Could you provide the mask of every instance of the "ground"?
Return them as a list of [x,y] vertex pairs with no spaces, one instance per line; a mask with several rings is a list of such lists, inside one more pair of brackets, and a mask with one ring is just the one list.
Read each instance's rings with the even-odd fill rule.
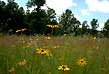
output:
[[10,36],[6,35],[7,36],[0,36],[0,74],[109,74],[109,39],[105,38],[98,38],[87,36],[89,37],[83,37],[65,36],[61,36],[57,37],[51,36],[53,37],[41,36],[37,36],[39,35],[33,36],[24,36],[26,35],[18,36],[14,35]]

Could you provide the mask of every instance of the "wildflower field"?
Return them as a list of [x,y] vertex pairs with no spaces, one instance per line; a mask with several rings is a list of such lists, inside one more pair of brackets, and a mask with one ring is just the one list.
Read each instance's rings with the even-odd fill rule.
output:
[[0,36],[0,74],[109,74],[109,39],[105,38],[86,37],[82,37],[64,36],[56,37],[38,36],[17,36],[14,35],[10,36]]

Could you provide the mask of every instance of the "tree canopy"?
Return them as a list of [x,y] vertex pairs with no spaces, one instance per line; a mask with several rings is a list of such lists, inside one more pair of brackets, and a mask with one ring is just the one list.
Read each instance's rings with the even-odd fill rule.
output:
[[[19,32],[20,30],[24,29],[23,34],[31,35],[30,34],[34,35],[35,34],[44,34],[42,35],[51,34],[51,31],[54,36],[55,35],[72,34],[76,36],[79,35],[89,35],[98,36],[98,33],[102,33],[104,36],[105,37],[109,37],[109,19],[107,19],[105,23],[102,31],[96,29],[100,26],[99,25],[98,19],[94,18],[90,21],[85,20],[85,21],[81,22],[83,23],[81,24],[80,20],[77,19],[74,15],[75,15],[70,9],[66,9],[61,15],[57,17],[55,10],[47,6],[46,1],[47,0],[28,0],[27,5],[26,3],[27,7],[28,10],[24,10],[22,6],[21,8],[15,1],[16,0],[7,0],[7,3],[3,2],[5,1],[0,1],[0,33],[9,34],[16,34],[16,31]],[[47,26],[48,25],[55,26],[55,25],[59,27],[57,28],[52,28]],[[47,7],[47,9],[41,9],[42,6],[44,6],[44,3]],[[35,8],[31,11],[28,9],[31,8],[33,7]],[[87,23],[90,22],[90,24]],[[19,34],[21,34],[20,32]]]

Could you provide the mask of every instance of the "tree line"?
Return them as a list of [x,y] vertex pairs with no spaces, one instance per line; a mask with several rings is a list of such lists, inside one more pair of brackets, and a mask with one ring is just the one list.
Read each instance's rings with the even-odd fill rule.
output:
[[[82,22],[79,21],[74,15],[70,9],[66,9],[65,12],[63,12],[57,19],[57,16],[54,9],[51,8],[47,6],[47,10],[43,9],[41,9],[41,5],[42,7],[45,3],[46,5],[46,0],[28,0],[27,4],[26,2],[27,8],[26,12],[23,7],[19,7],[19,5],[14,1],[16,0],[7,0],[7,3],[3,2],[5,1],[0,1],[0,33],[3,34],[20,34],[33,35],[37,34],[48,35],[56,35],[73,34],[75,36],[79,36],[90,35],[100,37],[109,37],[109,20],[108,18],[104,24],[104,27],[99,32],[97,29],[99,26],[98,19],[93,18],[90,22],[90,24],[88,24],[86,20]],[[33,10],[30,12],[29,8],[32,8],[30,7],[35,7],[34,10]],[[92,27],[89,27],[90,26]]]

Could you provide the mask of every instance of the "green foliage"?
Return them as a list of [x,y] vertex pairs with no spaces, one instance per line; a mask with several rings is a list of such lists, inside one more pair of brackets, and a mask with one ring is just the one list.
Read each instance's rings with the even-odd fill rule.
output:
[[0,8],[1,13],[0,16],[1,14],[0,23],[0,32],[7,33],[15,33],[15,32],[17,29],[26,27],[26,25],[24,23],[24,17],[25,13],[23,7],[19,7],[19,5],[15,2],[13,1],[15,0],[8,0],[8,2],[6,5],[5,3],[0,1],[0,6],[2,6],[1,10]]
[[[14,35],[10,36],[0,36],[0,74],[13,74],[14,71],[14,74],[73,74],[109,74],[109,44],[109,39],[105,38],[100,39],[100,38],[95,39],[88,37],[81,37],[67,36],[55,37],[51,37],[49,40],[44,37],[46,36],[36,36],[17,36]],[[36,50],[40,48],[44,50],[48,50],[49,51],[49,55],[47,55],[36,53]],[[67,65],[70,70],[66,71],[57,70],[60,65]],[[87,61],[86,64],[86,65],[81,66],[81,65],[77,63],[78,59],[79,61],[82,56],[83,60],[82,62],[84,62],[85,59]],[[26,61],[21,61],[24,60]],[[18,64],[21,63],[20,65]],[[81,64],[81,61],[80,62]]]
[[87,22],[88,21],[83,21],[82,26],[82,32],[83,36],[85,33],[87,35],[88,34],[88,30],[89,26]]
[[92,30],[96,30],[99,26],[98,21],[97,19],[92,19],[91,24],[91,26]]
[[105,23],[104,25],[103,32],[105,37],[109,37],[109,18]]
[[46,1],[44,0],[29,0],[27,4],[28,7],[37,6],[36,10],[39,11],[42,5],[43,6],[44,5]]
[[[47,25],[59,25],[57,21],[56,13],[54,9],[48,7],[47,11],[46,15],[47,13]],[[60,28],[54,28],[53,31],[53,35],[60,35],[61,31],[60,33]],[[52,28],[47,27],[46,30],[46,34],[50,34],[52,32]]]
[[56,15],[55,10],[48,7],[47,14],[47,18],[48,24],[57,24]]
[[64,33],[68,33],[69,34],[73,32],[75,32],[75,36],[76,34],[76,32],[79,27],[80,23],[74,16],[75,15],[73,15],[71,10],[67,9],[65,12],[65,13],[62,14],[59,19],[59,22],[62,26],[62,30]]
[[98,20],[96,19],[92,19],[91,24],[90,22],[91,26],[91,33],[92,35],[96,35],[97,33],[97,28],[99,27]]
[[29,22],[30,26],[30,27],[33,33],[42,34],[44,34],[47,23],[47,18],[46,20],[47,16],[45,10],[41,10],[38,12],[32,12],[30,16],[31,20],[30,18],[30,24]]

